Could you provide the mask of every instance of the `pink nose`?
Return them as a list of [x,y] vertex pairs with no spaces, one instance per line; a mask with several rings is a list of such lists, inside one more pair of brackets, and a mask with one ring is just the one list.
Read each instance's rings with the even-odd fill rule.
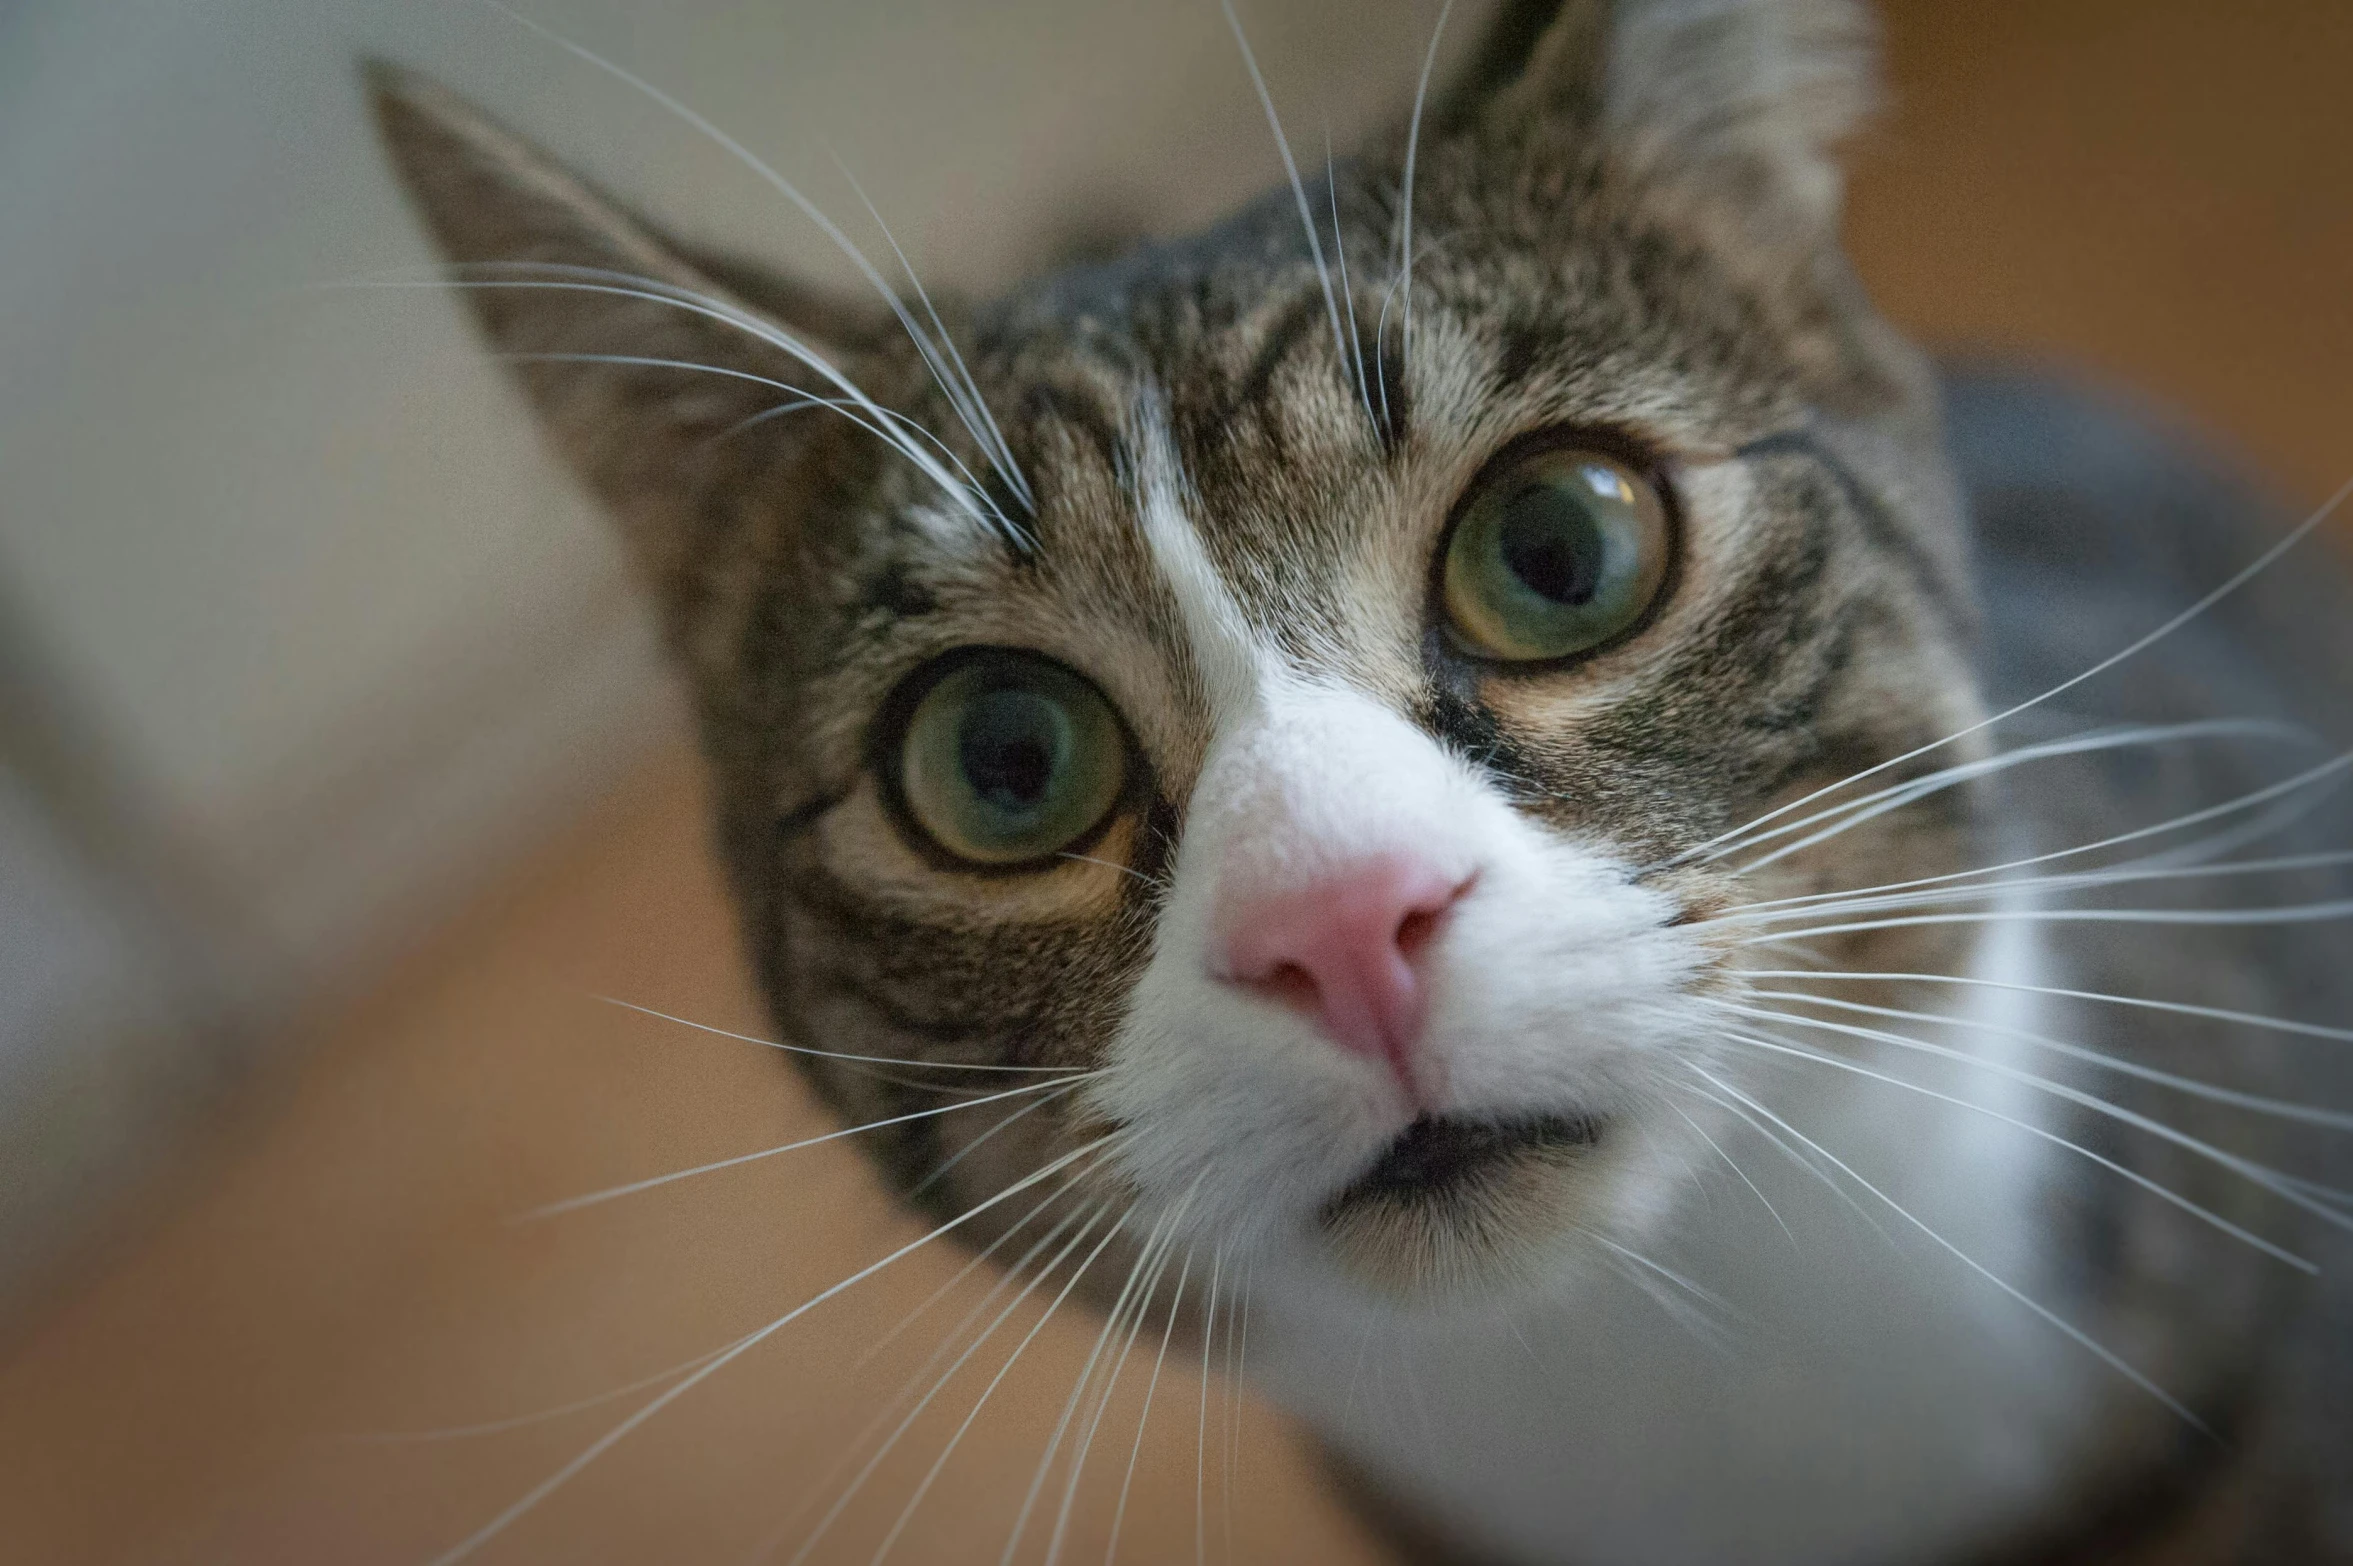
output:
[[1218,977],[1304,1011],[1336,1043],[1350,1052],[1388,1063],[1411,1093],[1415,1087],[1411,1058],[1427,1010],[1427,985],[1417,960],[1467,882],[1410,853],[1369,856],[1304,883],[1272,889],[1253,887],[1247,872],[1232,877],[1214,916],[1213,971]]

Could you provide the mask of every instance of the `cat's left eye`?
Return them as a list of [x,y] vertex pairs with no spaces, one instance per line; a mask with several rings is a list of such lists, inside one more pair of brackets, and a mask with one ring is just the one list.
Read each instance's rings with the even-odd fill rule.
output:
[[1126,787],[1128,744],[1109,702],[1088,682],[1062,665],[1031,653],[985,648],[958,657],[941,672],[917,677],[929,681],[907,718],[894,758],[897,794],[912,825],[955,859],[996,868],[1044,860],[1086,838],[1106,821]]
[[1601,452],[1568,446],[1543,448],[1506,462],[1484,476],[1468,499],[1446,544],[1440,586],[1448,633],[1471,655],[1504,662],[1554,661],[1594,650],[1634,629],[1648,614],[1666,581],[1673,544],[1667,507],[1656,483],[1638,469]]

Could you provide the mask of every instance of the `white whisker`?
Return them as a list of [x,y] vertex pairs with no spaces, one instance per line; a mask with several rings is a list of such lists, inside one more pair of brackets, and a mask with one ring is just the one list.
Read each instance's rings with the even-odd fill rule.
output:
[[2038,1092],[2055,1097],[2160,1138],[2232,1172],[2300,1208],[2340,1227],[2349,1227],[2334,1211],[2303,1196],[2281,1172],[2231,1153],[2147,1115],[2119,1106],[2084,1090],[1967,1051],[1881,1030],[1764,1008],[1743,1007],[1723,1002],[1708,1002],[1715,1010],[1833,1033],[1952,1060],[2018,1082]]
[[[651,82],[497,0],[481,0],[485,4],[643,94],[736,158],[741,164],[794,205],[840,250],[896,315],[953,404],[959,401],[941,374],[938,348],[928,341],[901,298],[853,241],[790,181],[717,124]],[[1019,546],[1028,547],[1028,533],[988,501],[982,496],[995,523]],[[1027,486],[1013,473],[1006,473],[1008,483],[1026,498]],[[988,451],[988,439],[968,425],[968,432]]]
[[[487,356],[503,363],[571,363],[665,369],[739,380],[795,394],[791,401],[745,418],[710,437],[712,442],[724,440],[775,416],[809,407],[833,411],[902,454],[931,468],[943,462],[957,470],[955,483],[941,478],[942,485],[971,508],[970,497],[981,493],[973,476],[960,458],[923,425],[895,411],[852,398],[825,398],[788,382],[724,366],[667,357],[578,351],[503,351]],[[461,286],[508,288],[542,287],[572,291],[595,290],[597,285],[558,283],[503,283]],[[919,438],[937,451],[938,461],[915,444]]]
[[[1848,922],[1784,932],[1774,939],[1811,940],[1833,935],[1901,928],[1959,925],[2022,924],[2139,924],[2198,927],[2255,927],[2326,922],[2353,917],[2353,899],[2336,899],[2319,902],[2239,909],[2019,909],[1915,915]],[[1749,938],[1738,944],[1752,944],[1763,938]]]
[[2344,1207],[2353,1212],[2353,1191],[2344,1190],[2322,1184],[2318,1182],[2283,1174],[2281,1178],[2283,1182],[2326,1204]]
[[[2340,776],[2353,766],[2353,752],[2347,752],[2272,784],[2190,812],[2073,847],[2049,851],[2001,864],[1919,879],[1903,885],[1928,885],[1999,874],[2120,846],[2196,826],[2272,802]],[[1835,835],[1869,817],[1853,817],[1813,838],[1742,867],[1736,874],[1743,874],[1799,848]]]
[[2335,1027],[2204,1005],[2058,987],[2032,985],[1960,975],[1874,971],[1773,970],[1745,970],[1743,979],[1915,982],[1976,987],[2145,1009],[2342,1042],[2353,1042],[2353,1028]]
[[[407,1431],[359,1432],[343,1439],[366,1444],[420,1444],[489,1436],[553,1421],[657,1387],[724,1353],[732,1344],[724,1345],[615,1387],[563,1403],[493,1420]],[[1030,1220],[1026,1217],[986,1250],[978,1254],[944,1287],[900,1323],[882,1342],[889,1341],[982,1263],[1002,1243]],[[1054,1198],[1050,1196],[1031,1212],[1032,1217]]]
[[[1054,1204],[1072,1192],[1076,1179],[1056,1187],[1006,1230],[965,1262],[950,1278],[872,1344],[849,1367],[853,1373],[861,1370],[934,1306],[964,1284],[971,1274],[987,1264],[996,1252]],[[1060,1235],[1081,1214],[1102,1210],[1099,1204],[1074,1210],[1057,1223],[1023,1255],[1003,1269],[981,1300],[946,1333],[909,1383],[908,1394],[963,1335],[1044,1246]],[[863,1446],[864,1436],[850,1446]],[[904,1398],[893,1399],[893,1407]]]
[[[957,455],[921,424],[879,404],[815,347],[770,322],[696,292],[666,284],[638,287],[598,282],[519,278],[498,280],[456,280],[427,285],[375,284],[380,287],[429,286],[447,290],[544,290],[607,295],[661,304],[728,325],[800,362],[842,393],[840,412],[908,459],[983,526],[1013,527],[994,507],[986,492]],[[744,372],[687,361],[613,355],[505,353],[493,356],[511,362],[597,362],[702,371],[763,384],[803,396],[812,396],[805,388]],[[602,270],[551,266],[545,270],[574,273]],[[939,455],[915,444],[915,435],[930,443]],[[1016,531],[1016,542],[1025,542],[1027,536]]]
[[2014,1039],[2097,1067],[2269,1117],[2341,1130],[2353,1130],[2353,1114],[2323,1109],[2223,1087],[2033,1032],[1963,1016],[1947,1016],[1784,990],[1759,990],[1750,992],[1758,999],[1785,1000],[1859,1014],[1966,1028],[1976,1032]]
[[[1743,865],[1735,874],[1744,875],[1835,837],[1857,825],[1959,785],[2034,762],[2186,740],[2232,737],[2309,739],[2302,731],[2252,720],[2207,720],[2167,725],[2139,725],[2046,741],[1954,764],[1831,806],[1720,850],[1679,861],[1707,863],[1840,817],[1831,825]],[[2341,760],[2319,770],[2323,772],[2345,765]],[[2311,778],[2307,775],[2282,787],[2292,787]],[[2142,829],[2140,836],[2152,835],[2156,829]]]
[[1227,1367],[1229,1429],[1225,1439],[1224,1500],[1224,1555],[1228,1566],[1235,1560],[1234,1537],[1234,1498],[1240,1466],[1239,1448],[1243,1424],[1243,1402],[1246,1383],[1249,1315],[1253,1269],[1246,1264],[1241,1288],[1237,1291],[1235,1308],[1229,1312],[1229,1323],[1238,1322],[1238,1343],[1234,1326],[1229,1325],[1229,1341],[1235,1352]]
[[[1083,1225],[956,1358],[909,1411],[811,1531],[791,1559],[791,1566],[800,1566],[922,1412],[949,1385],[958,1371],[1083,1242],[1109,1210],[1109,1203],[1099,1203],[1090,1209]],[[1116,1220],[1070,1275],[1063,1287],[995,1373],[909,1497],[871,1559],[877,1566],[889,1554],[938,1476],[999,1385],[1120,1230]]]
[[[1341,324],[1340,308],[1302,180],[1267,85],[1231,0],[1221,0],[1222,10],[1244,58],[1245,65],[1264,110],[1293,194],[1325,301],[1335,349],[1345,363],[1349,349]],[[1374,416],[1368,398],[1365,408],[1369,419]]]
[[1721,1296],[1651,1258],[1592,1230],[1580,1228],[1579,1233],[1603,1248],[1669,1283],[1710,1307],[1729,1312],[1732,1308]]
[[[1723,1328],[1682,1294],[1689,1294],[1707,1304],[1722,1307],[1721,1299],[1653,1260],[1582,1225],[1575,1232],[1604,1250],[1618,1274],[1631,1282],[1676,1323],[1717,1353],[1727,1353],[1728,1345]],[[1409,1381],[1419,1413],[1418,1386]],[[1427,1436],[1427,1416],[1424,1412],[1425,1440]]]
[[1353,366],[1359,394],[1368,416],[1375,421],[1376,430],[1381,427],[1379,415],[1375,415],[1353,300],[1353,292],[1345,254],[1344,239],[1330,131],[1325,132],[1328,199],[1331,207],[1335,260],[1341,284],[1341,314],[1347,325],[1347,355]]
[[1673,862],[1681,863],[1735,839],[1747,837],[1760,827],[1863,780],[1991,728],[2039,706],[2121,664],[2191,622],[2244,586],[2318,529],[2353,492],[2353,480],[2348,480],[2298,525],[2226,581],[2148,633],[2081,672],[2033,696],[1949,734],[1857,772],[1695,846]]
[[1773,904],[1750,904],[1710,918],[1709,924],[1767,924],[1804,919],[1939,905],[1981,899],[1998,899],[2024,891],[2045,895],[2071,893],[2125,885],[2263,874],[2273,875],[2353,865],[2353,850],[2339,850],[2242,861],[2158,866],[2124,866],[1982,884],[1952,885],[1906,892],[1900,891],[1814,894]]
[[618,1443],[711,1376],[806,1313],[1026,1189],[1053,1176],[1083,1157],[1102,1154],[1111,1144],[1107,1138],[1058,1157],[992,1197],[823,1290],[733,1344],[623,1420],[471,1534],[432,1559],[431,1566],[449,1566],[468,1557],[569,1482]]
[[1047,1094],[1009,1113],[1000,1119],[989,1129],[937,1165],[907,1191],[910,1201],[918,1198],[953,1171],[955,1167],[997,1135],[1025,1116],[1054,1101],[1059,1094]]
[[2186,1406],[2112,1350],[2081,1329],[1984,1266],[1816,1142],[1756,1101],[1699,1067],[1686,1063],[1689,1069],[1760,1114],[1832,1164],[1855,1183],[1965,1266],[2132,1382],[2201,1433],[2210,1433],[2205,1423]]
[[1115,1504],[1104,1560],[1106,1566],[1113,1566],[1139,1456],[1158,1383],[1162,1373],[1192,1268],[1192,1253],[1189,1247],[1185,1252],[1179,1278],[1170,1301],[1167,1320],[1140,1411],[1130,1457]]
[[1057,852],[1053,857],[1110,868],[1135,879],[1148,886],[1158,886],[1153,878],[1129,866],[1098,857],[1064,850]]
[[1703,1089],[1683,1085],[1682,1090],[1725,1110],[1741,1120],[1798,1168],[1820,1181],[1880,1238],[1892,1244],[1892,1238],[1874,1216],[1815,1162],[1736,1102]]
[[1157,1226],[1139,1255],[1135,1271],[1143,1280],[1129,1311],[1127,1338],[1108,1368],[1084,1434],[1074,1453],[1045,1557],[1045,1566],[1055,1566],[1061,1557],[1085,1465],[1119,1382],[1144,1325],[1152,1299],[1174,1250],[1174,1233],[1181,1220],[1182,1205],[1189,1205],[1190,1190],[1186,1201]]
[[531,1222],[586,1208],[697,1176],[736,1167],[875,1130],[934,1117],[1009,1098],[1041,1092],[1056,1095],[1073,1090],[1079,1083],[1057,1081],[1025,1085],[976,1099],[919,1110],[782,1144],[631,1182],[536,1207],[507,1220],[511,1223]]
[[846,1062],[865,1063],[905,1069],[1035,1073],[1052,1073],[1067,1077],[1083,1073],[1083,1067],[1003,1065],[972,1062],[952,1062],[849,1054],[769,1040],[708,1025],[614,997],[599,995],[593,997],[601,1002],[712,1035],[780,1051]]
[[1035,511],[1035,498],[958,347],[913,266],[871,199],[845,163],[837,155],[833,160],[889,246],[930,321],[935,338],[928,342],[909,326],[943,393],[947,395],[970,434],[983,446],[992,464],[1028,509]]
[[1821,1052],[1786,1042],[1727,1031],[1718,1037],[1759,1049],[1828,1066],[1982,1115],[2073,1153],[2122,1178],[2255,1249],[2311,1276],[2320,1270],[2314,1263],[2272,1242],[2133,1169],[2025,1119]]
[[1121,1320],[1144,1269],[1144,1263],[1164,1229],[1171,1224],[1171,1214],[1164,1214],[1151,1229],[1080,1371],[1039,1462],[1000,1559],[1000,1566],[1008,1566],[1017,1550],[1052,1467],[1102,1355]]
[[1401,364],[1410,368],[1412,340],[1413,213],[1419,142],[1430,82],[1444,30],[1455,0],[1444,0],[1420,70],[1411,114],[1402,177],[1400,216],[1399,271],[1404,280],[1401,320]]
[[1206,1566],[1206,1436],[1211,1374],[1210,1345],[1214,1339],[1219,1302],[1219,1285],[1224,1250],[1221,1245],[1213,1249],[1212,1270],[1207,1292],[1207,1312],[1202,1334],[1196,1453],[1195,1552],[1197,1566]]
[[[965,1335],[1019,1279],[1024,1269],[1076,1223],[1094,1220],[1109,1208],[1109,1202],[1096,1202],[1076,1207],[1058,1220],[996,1278],[986,1292],[942,1338],[891,1398],[884,1402],[817,1483],[809,1487],[792,1513],[744,1558],[745,1566],[759,1566],[768,1561],[819,1498],[829,1493],[859,1456],[927,1384],[934,1384],[938,1367],[966,1341]],[[1070,1192],[1076,1177],[1051,1191],[985,1249],[966,1262],[952,1278],[867,1351],[851,1366],[852,1374],[864,1368],[886,1344],[957,1287],[1018,1232]],[[1038,1274],[1040,1281],[1069,1254],[1067,1247]],[[973,1347],[993,1333],[993,1326],[968,1343]]]
[[1679,1106],[1669,1105],[1751,1192],[1795,1246],[1795,1236],[1777,1210],[1756,1184],[1717,1142],[1711,1134]]
[[598,1393],[516,1415],[474,1423],[404,1431],[363,1432],[343,1438],[356,1443],[394,1445],[435,1443],[497,1435],[557,1420],[658,1387],[721,1355],[744,1340],[738,1339],[668,1367]]
[[796,412],[811,409],[843,410],[851,406],[842,400],[813,396],[801,396],[773,406],[748,416],[711,437],[713,443],[728,440],[746,431]]

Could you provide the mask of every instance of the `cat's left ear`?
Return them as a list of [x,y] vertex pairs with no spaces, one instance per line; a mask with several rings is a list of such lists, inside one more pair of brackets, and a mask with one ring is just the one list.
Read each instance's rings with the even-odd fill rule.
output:
[[811,418],[818,401],[853,383],[882,396],[894,364],[877,347],[885,319],[790,281],[703,255],[673,240],[468,102],[413,73],[377,63],[366,70],[377,118],[395,167],[448,264],[449,280],[529,401],[552,445],[611,513],[682,646],[692,646],[745,559],[788,549],[839,467],[848,421]]
[[1838,244],[1843,186],[1837,146],[1877,102],[1877,37],[1872,15],[1858,0],[1506,0],[1454,92],[1437,107],[1434,130],[1466,140],[1475,159],[1514,168],[1519,187],[1566,213],[1590,199],[1619,203],[1686,235],[1709,251],[1725,274],[1744,279],[1769,315],[1781,321],[1795,359],[1821,402],[1857,410],[1885,405],[1917,390],[1922,370],[1912,352],[1871,312]]

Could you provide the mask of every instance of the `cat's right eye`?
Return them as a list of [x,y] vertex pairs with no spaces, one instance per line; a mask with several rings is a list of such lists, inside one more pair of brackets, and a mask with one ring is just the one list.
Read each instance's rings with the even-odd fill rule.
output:
[[1086,839],[1107,820],[1126,788],[1129,747],[1121,725],[1106,699],[1079,674],[1036,654],[1004,649],[979,649],[952,656],[947,664],[916,675],[921,692],[908,714],[893,758],[896,797],[910,825],[955,859],[999,869],[1044,860]]
[[1440,592],[1449,634],[1465,652],[1498,662],[1525,663],[1563,659],[1593,651],[1629,632],[1645,620],[1665,583],[1673,545],[1666,501],[1652,478],[1610,455],[1573,446],[1543,447],[1507,461],[1484,476],[1473,490],[1445,546]]

